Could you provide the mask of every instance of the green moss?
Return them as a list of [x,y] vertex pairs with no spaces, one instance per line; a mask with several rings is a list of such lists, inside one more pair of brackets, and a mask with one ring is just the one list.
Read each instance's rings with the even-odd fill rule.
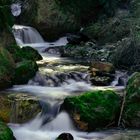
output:
[[29,80],[30,79],[34,77],[32,76],[35,76],[37,69],[38,71],[38,67],[36,63],[36,62],[28,60],[27,60],[17,63],[17,66],[15,71],[14,80],[13,78],[14,84],[24,84],[28,82]]
[[16,62],[21,62],[23,60],[30,60],[37,61],[42,59],[42,57],[38,52],[37,50],[33,49],[33,48],[28,46],[26,47],[20,48],[20,47],[16,45],[12,45],[7,48],[7,49],[11,54],[15,61]]
[[13,59],[10,54],[7,50],[1,47],[0,48],[0,89],[2,89],[10,86],[11,85],[11,81],[13,77],[15,68],[15,64]]
[[16,45],[9,45],[11,46],[7,47],[7,49],[11,54],[14,59],[15,62],[19,62],[22,61],[23,57],[22,56],[22,52],[20,47]]
[[118,96],[112,91],[94,91],[92,92],[88,92],[80,96],[74,97],[70,97],[65,99],[64,104],[65,108],[73,114],[73,113],[77,113],[80,114],[80,120],[84,122],[88,123],[88,129],[91,130],[95,129],[96,128],[100,128],[104,127],[115,120],[117,114],[120,106],[120,100]]
[[125,109],[124,112],[125,112],[123,117],[125,121],[125,125],[129,127],[135,127],[140,128],[140,103],[133,103],[131,104],[127,104]]
[[139,102],[140,100],[140,73],[138,72],[137,72],[133,74],[128,81],[127,88],[126,86],[127,98],[127,102]]
[[0,121],[0,140],[14,140],[13,134],[10,128],[4,124],[4,123]]
[[42,56],[38,53],[39,52],[31,47],[27,46],[25,48],[24,46],[21,50],[22,52],[22,56],[24,59],[31,60],[35,61],[42,60]]

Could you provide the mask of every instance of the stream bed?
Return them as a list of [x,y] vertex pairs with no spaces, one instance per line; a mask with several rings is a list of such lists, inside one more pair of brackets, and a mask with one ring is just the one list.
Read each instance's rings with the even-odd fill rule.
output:
[[[78,131],[75,127],[68,113],[64,111],[60,111],[60,107],[63,102],[64,98],[68,96],[76,96],[82,94],[86,91],[95,90],[104,90],[108,89],[115,90],[120,93],[124,90],[124,86],[116,86],[118,79],[118,75],[123,75],[123,72],[116,72],[116,77],[110,86],[102,87],[91,86],[88,75],[87,70],[88,72],[88,66],[83,64],[77,60],[76,62],[68,58],[61,58],[58,54],[54,52],[48,53],[44,52],[45,49],[49,47],[62,46],[67,44],[67,41],[65,37],[60,39],[53,43],[48,43],[43,40],[37,31],[32,28],[23,26],[14,26],[14,33],[17,43],[21,46],[27,46],[29,45],[37,49],[43,57],[43,60],[38,62],[39,67],[39,71],[34,78],[29,81],[27,85],[16,85],[12,88],[7,91],[16,94],[24,93],[25,94],[35,96],[39,98],[42,108],[42,112],[40,113],[34,118],[30,121],[24,124],[10,123],[9,124],[17,140],[55,140],[60,134],[64,132],[71,133],[74,137],[75,140],[140,140],[140,130],[122,130],[117,128],[115,129],[96,132],[90,132],[92,133]],[[26,38],[22,36],[26,34]],[[34,39],[30,38],[34,36]]]

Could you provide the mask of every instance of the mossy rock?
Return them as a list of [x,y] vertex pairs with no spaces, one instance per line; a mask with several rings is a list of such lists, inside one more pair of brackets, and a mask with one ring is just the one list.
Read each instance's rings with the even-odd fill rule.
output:
[[38,51],[33,48],[28,46],[26,47],[20,48],[20,47],[16,45],[12,45],[8,47],[7,48],[7,49],[11,54],[14,59],[15,62],[20,62],[24,60],[31,60],[35,61],[42,60],[42,56],[38,53]]
[[21,49],[18,45],[11,45],[7,47],[8,52],[9,51],[13,58],[15,62],[19,62],[23,60],[23,57]]
[[9,123],[10,122],[11,108],[11,104],[10,100],[9,100],[6,98],[4,97],[6,97],[5,94],[2,96],[0,96],[0,107],[1,105],[0,113],[0,117],[2,120],[3,121],[6,123]]
[[37,66],[36,62],[28,60],[23,61],[18,63],[17,64],[14,77],[13,82],[14,80],[14,84],[25,84],[32,78],[33,78],[38,70],[38,66]]
[[0,47],[0,90],[11,86],[12,84],[12,79],[14,75],[15,65],[15,63],[12,57],[8,51],[2,47]]
[[127,102],[133,103],[138,102],[140,102],[140,73],[138,72],[135,73],[129,78],[126,89],[127,95]]
[[13,137],[13,132],[11,130],[7,125],[0,121],[0,140],[15,140],[14,135]]
[[135,73],[129,78],[128,83],[126,89],[126,101],[123,117],[125,121],[125,125],[129,127],[140,128],[140,73],[138,72]]
[[106,90],[108,91],[93,91],[85,93],[82,95],[74,97],[69,97],[64,100],[64,102],[63,106],[70,114],[76,125],[79,129],[89,131],[97,129],[106,127],[111,124],[115,124],[115,120],[118,114],[118,112],[120,108],[120,98],[114,91],[110,91]]
[[125,121],[125,126],[135,128],[140,128],[140,103],[133,103],[131,104],[127,104],[125,108],[125,111],[123,112],[125,112],[123,117]]
[[24,46],[21,50],[23,55],[22,55],[24,59],[36,61],[44,59],[42,57],[38,52],[38,51],[31,47],[27,46],[25,48]]
[[41,112],[41,107],[39,101],[39,99],[37,97],[28,95],[21,93],[9,93],[7,94],[2,92],[2,94],[0,96],[0,107],[1,105],[0,113],[0,117],[3,122],[8,123],[26,123],[31,120],[38,115],[39,112]]

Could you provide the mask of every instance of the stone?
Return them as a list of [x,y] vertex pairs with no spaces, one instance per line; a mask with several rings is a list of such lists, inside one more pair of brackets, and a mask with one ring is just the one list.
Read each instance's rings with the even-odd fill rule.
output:
[[79,96],[73,97],[69,97],[65,99],[63,104],[62,107],[69,113],[77,128],[84,131],[92,131],[96,129],[103,128],[108,126],[115,125],[115,121],[117,117],[118,113],[120,109],[120,98],[116,93],[112,91],[107,90],[105,91],[93,91],[87,92]]
[[90,67],[89,70],[90,76],[90,80],[93,85],[102,86],[107,86],[114,80],[115,76],[114,77],[115,70],[114,66],[110,63],[100,62],[93,62]]
[[64,133],[60,134],[56,140],[74,140],[73,136],[69,133]]
[[14,80],[13,78],[14,84],[25,84],[32,78],[33,78],[38,70],[38,66],[37,66],[36,62],[29,60],[24,60],[24,61],[17,63],[15,71]]
[[98,62],[92,62],[90,68],[91,72],[93,69],[93,72],[98,70],[100,72],[111,73],[115,73],[115,66],[114,68],[113,64],[105,62],[101,62],[97,61]]
[[0,95],[0,104],[1,108],[0,111],[0,117],[4,122],[9,123],[25,123],[31,120],[38,115],[39,112],[41,112],[41,107],[39,101],[39,99],[37,97],[21,93],[13,93],[15,94],[9,93],[3,93],[1,94]]
[[25,46],[27,47],[23,47],[21,50],[23,55],[23,58],[29,60],[38,61],[43,59],[41,55],[40,55],[38,51],[33,48],[29,46]]
[[125,125],[128,127],[136,128],[140,128],[140,87],[139,89],[140,85],[140,73],[138,72],[137,72],[133,74],[132,75],[129,79],[126,87],[126,101],[124,111],[123,118],[125,122]]

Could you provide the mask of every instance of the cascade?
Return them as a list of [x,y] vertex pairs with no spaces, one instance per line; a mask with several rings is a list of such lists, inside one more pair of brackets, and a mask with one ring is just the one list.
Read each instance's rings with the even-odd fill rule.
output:
[[[78,95],[83,92],[95,89],[95,87],[91,86],[89,80],[88,74],[85,72],[74,71],[66,72],[56,71],[53,75],[49,75],[45,73],[42,74],[41,69],[32,80],[31,79],[27,85],[15,85],[10,91],[14,92],[21,93],[31,94],[38,97],[40,99],[40,103],[42,107],[42,112],[35,118],[29,122],[25,124],[21,125],[17,124],[8,124],[12,129],[17,140],[55,140],[56,137],[62,133],[65,132],[71,133],[74,136],[75,140],[86,140],[90,139],[95,140],[104,138],[108,135],[112,134],[112,132],[108,133],[100,132],[96,133],[96,132],[91,133],[83,132],[76,130],[70,117],[65,111],[60,112],[60,107],[65,97],[69,96]],[[35,47],[40,53],[43,57],[44,61],[52,60],[54,58],[49,56],[49,55],[42,51],[49,47],[63,46],[67,44],[68,42],[66,37],[63,37],[56,41],[52,43],[44,41],[38,31],[32,27],[17,25],[13,25],[13,33],[15,37],[17,44],[22,47],[28,46]],[[112,86],[116,86],[118,81],[119,77],[123,75],[123,74],[118,73]],[[55,68],[59,69],[56,64],[50,66],[52,72]],[[54,59],[61,62],[62,60],[57,54]],[[44,65],[42,71],[47,71],[49,65]],[[16,107],[13,103],[13,108],[17,108]],[[37,48],[42,48],[44,49],[37,49]],[[72,67],[68,67],[69,70]]]

